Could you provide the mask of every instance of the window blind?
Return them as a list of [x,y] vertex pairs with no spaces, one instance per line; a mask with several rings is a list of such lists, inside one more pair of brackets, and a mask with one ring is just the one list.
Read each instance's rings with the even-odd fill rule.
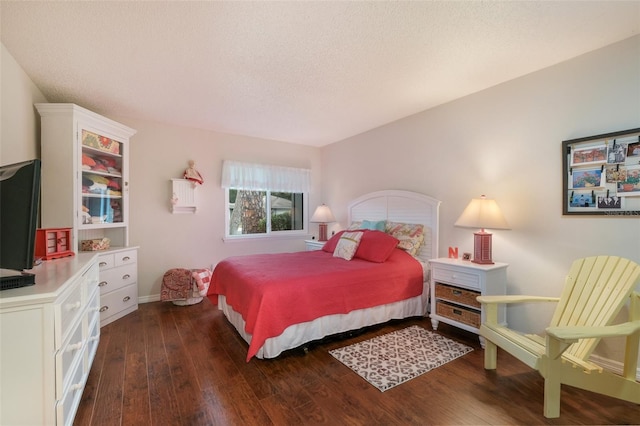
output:
[[262,191],[270,191],[300,193],[308,193],[310,190],[311,170],[307,169],[248,163],[226,160],[223,162],[222,177],[222,188]]

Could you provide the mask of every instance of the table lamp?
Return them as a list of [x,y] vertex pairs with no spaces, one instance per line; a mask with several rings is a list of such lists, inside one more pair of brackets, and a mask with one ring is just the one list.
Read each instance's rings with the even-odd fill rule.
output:
[[329,207],[323,204],[318,206],[310,220],[310,222],[315,223],[319,223],[318,227],[319,229],[319,241],[327,241],[327,223],[336,221]]
[[492,234],[485,231],[485,228],[506,230],[510,228],[500,209],[495,200],[488,199],[483,194],[481,197],[472,199],[461,215],[455,223],[455,226],[471,228],[480,228],[480,230],[474,233],[474,257],[471,262],[481,264],[493,264],[492,257]]

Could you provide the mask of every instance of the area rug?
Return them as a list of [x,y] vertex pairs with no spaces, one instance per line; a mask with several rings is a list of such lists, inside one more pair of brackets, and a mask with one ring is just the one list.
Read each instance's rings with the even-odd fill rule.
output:
[[330,350],[329,353],[382,392],[390,389],[455,359],[473,350],[470,346],[459,343],[418,326],[411,326],[406,328],[392,332],[361,342],[337,349]]

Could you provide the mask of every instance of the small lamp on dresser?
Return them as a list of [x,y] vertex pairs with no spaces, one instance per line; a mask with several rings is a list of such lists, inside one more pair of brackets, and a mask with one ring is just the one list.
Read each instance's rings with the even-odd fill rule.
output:
[[474,257],[471,262],[481,264],[493,264],[492,257],[492,234],[485,231],[485,228],[509,230],[510,228],[495,200],[487,199],[483,194],[481,197],[472,199],[456,222],[455,226],[470,228],[480,228],[480,230],[474,233]]
[[329,207],[323,204],[318,206],[310,220],[310,222],[315,223],[319,223],[318,227],[319,229],[319,241],[327,241],[327,223],[334,222],[335,219]]

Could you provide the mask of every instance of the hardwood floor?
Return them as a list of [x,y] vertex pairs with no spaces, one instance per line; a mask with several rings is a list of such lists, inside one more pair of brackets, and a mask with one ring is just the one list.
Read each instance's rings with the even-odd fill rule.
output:
[[158,302],[139,305],[139,310],[102,328],[100,343],[74,425],[301,425],[320,424],[343,425],[392,425],[571,424],[640,424],[640,406],[568,387],[563,387],[560,419],[546,419],[543,415],[543,382],[539,374],[505,353],[499,352],[497,371],[484,371],[483,353],[476,336],[441,323],[439,333],[475,347],[474,351],[408,382],[382,393],[332,357],[329,350],[415,324],[431,329],[429,319],[415,318],[373,327],[358,335],[314,344],[306,354],[303,350],[290,351],[276,359],[245,362],[247,346],[217,308],[206,298],[201,304],[185,307]]

